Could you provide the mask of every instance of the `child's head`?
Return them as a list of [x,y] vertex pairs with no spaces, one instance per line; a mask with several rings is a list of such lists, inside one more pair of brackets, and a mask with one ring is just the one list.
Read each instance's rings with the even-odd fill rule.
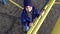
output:
[[32,6],[26,6],[26,11],[31,12],[32,10]]
[[33,5],[32,6],[32,1],[30,0],[24,0],[24,7],[29,13],[32,9]]

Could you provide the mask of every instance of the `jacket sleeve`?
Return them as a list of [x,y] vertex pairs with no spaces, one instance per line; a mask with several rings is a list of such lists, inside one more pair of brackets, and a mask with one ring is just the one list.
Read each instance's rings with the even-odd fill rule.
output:
[[21,19],[20,17],[21,21],[21,24],[24,25],[25,25],[26,21],[24,13],[22,11],[21,15]]
[[39,17],[40,13],[40,11],[35,8],[34,7],[34,12],[36,17]]

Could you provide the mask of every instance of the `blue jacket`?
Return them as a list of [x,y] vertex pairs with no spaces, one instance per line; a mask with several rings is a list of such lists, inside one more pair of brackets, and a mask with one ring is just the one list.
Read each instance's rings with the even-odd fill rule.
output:
[[34,7],[33,6],[32,15],[32,19],[29,19],[31,18],[27,15],[27,11],[24,9],[21,14],[21,21],[22,25],[26,25],[26,23],[29,24],[29,23],[34,21],[34,19],[40,15],[40,12]]

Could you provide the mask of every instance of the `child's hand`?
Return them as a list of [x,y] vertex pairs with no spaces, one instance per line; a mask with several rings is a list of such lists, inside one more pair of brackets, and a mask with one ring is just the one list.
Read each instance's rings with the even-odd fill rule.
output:
[[41,14],[42,17],[44,14],[44,10]]
[[41,11],[41,16],[45,15],[44,14],[44,10]]
[[29,23],[30,28],[32,25],[33,27],[33,23]]

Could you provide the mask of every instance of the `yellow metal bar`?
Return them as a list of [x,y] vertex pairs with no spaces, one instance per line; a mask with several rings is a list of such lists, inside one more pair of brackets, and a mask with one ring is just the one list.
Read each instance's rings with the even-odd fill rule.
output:
[[57,21],[53,30],[51,34],[60,34],[60,15]]
[[37,32],[41,26],[44,20],[48,14],[53,5],[54,5],[55,1],[56,0],[50,0],[49,4],[48,2],[49,6],[45,11],[45,13],[43,17],[41,18],[36,26],[33,31],[32,34],[37,34]]
[[60,2],[55,2],[55,4],[60,4]]
[[[39,18],[37,18],[34,22],[33,26],[31,27],[27,33],[27,34],[31,34],[36,25],[41,17],[40,15]],[[48,4],[43,8],[45,9],[50,5]]]
[[25,9],[23,7],[11,0],[9,0],[9,1],[18,7],[22,9]]
[[43,9],[46,10],[49,5],[50,0]]
[[[36,25],[41,17],[40,15],[39,18],[38,18],[34,21],[34,25],[31,27],[27,33],[27,34],[31,34]],[[46,9],[48,7],[50,2],[48,2],[48,4],[43,8]]]
[[[34,28],[35,27],[41,17],[41,16],[39,18],[36,18],[36,20],[34,21],[34,23],[32,27],[30,27],[29,31],[27,32],[27,34],[31,34]],[[38,20],[37,20],[38,19]]]
[[[29,30],[27,33],[27,34],[31,34],[36,25],[41,17],[40,15],[39,18],[36,18],[33,25]],[[49,6],[48,5],[43,8],[45,9]]]

